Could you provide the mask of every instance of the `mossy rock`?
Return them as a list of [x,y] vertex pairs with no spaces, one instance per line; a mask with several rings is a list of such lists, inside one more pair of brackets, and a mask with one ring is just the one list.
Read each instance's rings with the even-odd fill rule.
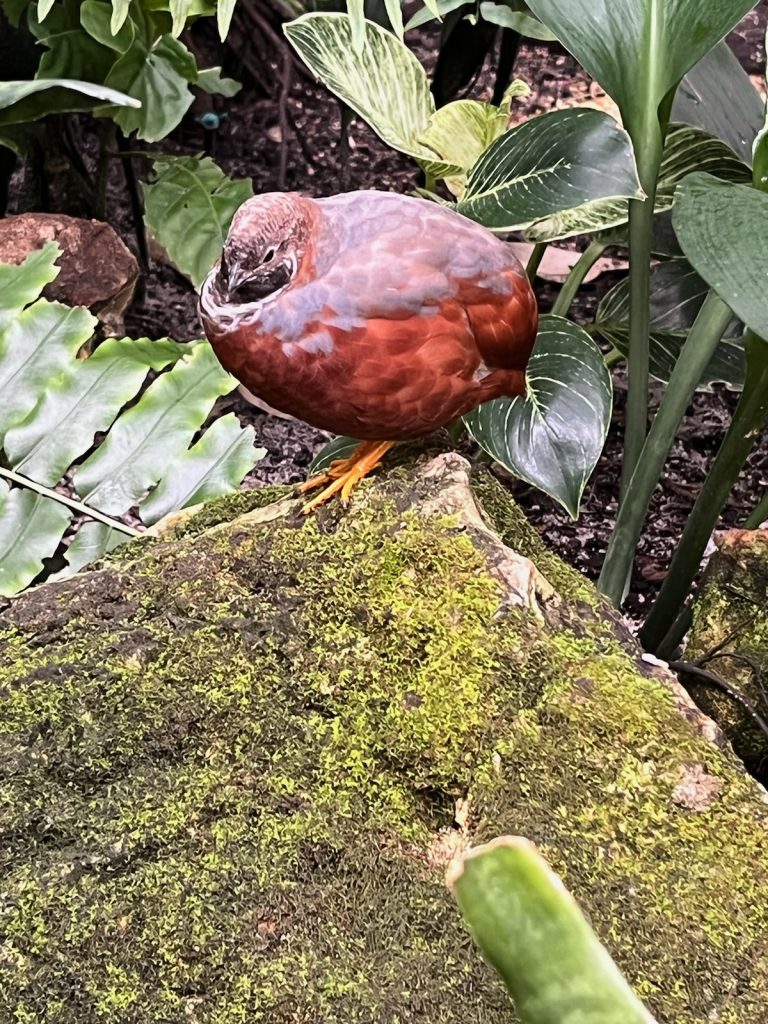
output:
[[596,929],[660,1022],[756,1024],[768,1007],[768,880],[762,868],[768,809],[758,788],[668,676],[644,665],[587,583],[549,554],[500,487],[481,473],[470,488],[467,462],[452,454],[397,467],[360,486],[349,511],[334,506],[305,521],[289,496],[221,524],[214,504],[171,536],[125,548],[119,560],[70,580],[38,588],[12,602],[1,622],[0,817],[0,1020],[25,1024],[417,1024],[500,1024],[514,1020],[500,983],[474,950],[443,880],[456,851],[501,833],[521,833],[536,842],[588,912]]
[[[726,681],[764,720],[768,718],[768,530],[747,531],[734,529],[725,532],[718,537],[718,549],[710,558],[694,607],[694,620],[685,657],[686,661],[695,662]],[[682,677],[688,690],[702,709],[717,721],[750,771],[764,783],[768,782],[768,737],[738,698],[719,689],[692,673],[684,673]]]

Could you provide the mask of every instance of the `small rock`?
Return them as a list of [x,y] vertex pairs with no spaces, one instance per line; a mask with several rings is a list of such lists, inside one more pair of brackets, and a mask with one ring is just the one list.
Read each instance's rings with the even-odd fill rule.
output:
[[681,780],[672,791],[672,801],[678,805],[692,811],[700,812],[708,809],[721,792],[723,784],[719,778],[706,773],[700,764],[693,764],[683,767]]
[[0,263],[20,264],[30,252],[41,248],[50,241],[57,241],[62,251],[58,261],[61,271],[56,280],[47,285],[43,293],[47,299],[71,305],[85,306],[99,318],[106,336],[123,334],[122,314],[132,299],[138,275],[137,261],[111,226],[99,221],[81,219],[59,214],[27,213],[0,220]]

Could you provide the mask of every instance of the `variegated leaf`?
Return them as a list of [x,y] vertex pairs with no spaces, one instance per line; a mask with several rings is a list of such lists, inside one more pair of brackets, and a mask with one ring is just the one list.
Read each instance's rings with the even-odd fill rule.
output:
[[490,145],[470,171],[465,192],[457,207],[458,211],[494,230],[508,231],[526,228],[537,221],[600,199],[642,198],[631,142],[625,131],[607,114],[587,108],[572,108],[541,115],[515,126]]
[[600,350],[584,329],[562,318],[549,315],[542,317],[535,347],[527,368],[527,392],[524,397],[498,399],[485,403],[464,417],[465,424],[480,446],[513,474],[549,494],[576,519],[583,490],[602,451],[610,421],[612,405],[612,383]]
[[[726,180],[745,182],[752,180],[749,166],[733,152],[728,145],[699,128],[684,123],[670,126],[666,142],[659,175],[655,205],[656,212],[662,212],[672,208],[676,186],[688,175],[697,170],[704,170]],[[624,200],[608,200],[600,199],[538,221],[526,230],[526,239],[535,242],[548,242],[583,234],[589,234],[625,226],[628,219],[628,202]],[[620,229],[604,239],[611,244],[620,244],[626,240],[626,231]]]
[[355,48],[350,15],[310,13],[285,25],[284,30],[291,44],[308,67],[322,83],[364,119],[383,140],[396,149],[418,159],[433,160],[435,154],[417,140],[427,126],[435,108],[425,71],[415,56],[396,36],[370,21],[363,22],[364,44],[359,50]]
[[[668,382],[682,347],[709,290],[706,284],[685,260],[673,260],[655,266],[651,272],[651,300],[650,371],[659,381]],[[709,390],[714,382],[722,383],[738,391],[743,385],[745,369],[743,340],[738,324],[735,319],[731,331],[722,340],[702,377],[698,390]],[[608,292],[598,307],[595,325],[600,334],[626,356],[629,348],[629,280],[624,279]]]

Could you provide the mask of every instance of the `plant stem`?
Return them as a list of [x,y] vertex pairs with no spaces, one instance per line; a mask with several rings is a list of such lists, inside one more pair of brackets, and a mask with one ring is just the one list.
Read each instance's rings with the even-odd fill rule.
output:
[[617,365],[625,360],[624,354],[614,347],[604,356],[604,362],[607,368],[610,369],[614,366]]
[[0,476],[28,489],[66,506],[93,519],[97,520],[118,531],[133,537],[143,536],[143,532],[136,529],[106,515],[78,501],[42,485],[11,470],[0,467]]
[[638,160],[639,179],[646,195],[646,200],[629,200],[630,299],[629,351],[627,364],[628,387],[621,483],[621,495],[625,492],[638,461],[647,431],[648,405],[650,310],[650,262],[656,185],[663,147],[663,131],[653,111],[653,122],[632,137]]
[[534,246],[526,266],[526,271],[529,281],[533,282],[549,244],[545,242],[537,243]]
[[639,636],[646,650],[655,651],[678,614],[698,570],[707,544],[731,490],[746,460],[768,419],[768,344],[747,330],[746,341],[747,371],[745,385],[730,426],[692,511],[667,573],[666,579]]
[[590,270],[608,246],[601,242],[593,240],[588,246],[571,269],[551,309],[552,315],[566,316],[579,288]]
[[743,529],[751,530],[758,529],[762,523],[768,521],[768,490],[752,513],[748,516],[743,525]]
[[598,582],[599,589],[616,607],[622,603],[627,588],[636,549],[652,494],[658,482],[681,420],[701,377],[733,315],[731,310],[714,292],[710,292],[704,302],[677,359],[658,412],[643,446],[638,463],[624,494]]

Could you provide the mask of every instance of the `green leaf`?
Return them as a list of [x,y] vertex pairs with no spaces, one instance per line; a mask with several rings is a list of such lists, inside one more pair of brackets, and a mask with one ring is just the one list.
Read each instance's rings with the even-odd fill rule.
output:
[[545,217],[604,198],[642,198],[630,138],[609,115],[589,108],[574,108],[548,113],[519,124],[500,137],[486,150],[470,172],[465,193],[457,206],[459,212],[495,230],[506,231],[524,228]]
[[763,102],[749,77],[725,41],[721,42],[710,51],[684,78],[676,94],[672,110],[672,119],[693,124],[722,139],[740,156],[747,161],[751,160],[753,139],[762,125]]
[[284,26],[285,33],[293,47],[311,71],[328,88],[364,119],[383,140],[396,149],[418,159],[433,160],[435,154],[417,141],[426,128],[435,108],[425,71],[411,51],[393,35],[370,21],[363,22],[365,45],[359,53],[353,49],[351,21],[346,14],[307,14]]
[[258,459],[264,458],[265,448],[254,449],[255,432],[251,426],[243,428],[233,413],[218,420],[208,428],[199,441],[175,460],[173,469],[140,505],[139,512],[143,522],[153,524],[177,509],[200,503],[212,497],[237,490],[240,483]]
[[[651,268],[651,300],[650,370],[654,377],[664,382],[668,381],[689,332],[709,290],[708,286],[685,260],[672,260]],[[743,340],[735,320],[731,331],[721,342],[701,379],[698,390],[710,390],[713,383],[722,383],[737,391],[743,387],[745,368]],[[600,303],[595,318],[595,328],[626,357],[629,347],[629,279],[625,278],[606,294]]]
[[[672,208],[676,186],[689,174],[697,170],[706,171],[726,180],[745,182],[752,180],[750,168],[729,146],[701,129],[687,124],[671,125],[667,135],[659,173],[654,209],[658,213]],[[627,234],[623,227],[627,224],[629,207],[626,199],[614,200],[598,200],[538,221],[526,231],[526,239],[535,242],[554,241],[577,235],[618,228],[623,230],[611,231],[610,244],[627,244]]]
[[[105,81],[115,60],[115,52],[100,44],[80,27],[47,37],[43,42],[47,48],[41,57],[37,74],[37,78],[58,78],[66,76],[93,81]],[[53,93],[38,96],[38,100],[50,99]]]
[[489,0],[484,0],[480,4],[480,14],[487,21],[512,30],[528,38],[544,41],[555,41],[558,37],[537,19],[523,12],[515,11],[505,4],[494,3]]
[[[10,81],[0,82],[0,109],[7,111],[2,118],[2,123],[14,123],[14,118],[8,108],[15,108],[17,103],[21,109],[14,111],[20,121],[32,119],[43,116],[50,110],[68,110],[71,94],[86,96],[104,103],[123,108],[140,108],[141,101],[115,88],[104,85],[67,78],[46,78],[27,81]],[[42,112],[36,112],[38,108],[28,104],[26,108],[21,106],[24,101],[49,90],[54,95],[45,98],[45,105],[40,108]]]
[[43,570],[43,559],[51,555],[69,525],[70,513],[63,505],[29,490],[17,487],[11,488],[0,478],[0,596],[11,596],[28,585]]
[[111,6],[112,10],[110,25],[112,35],[117,36],[127,19],[131,4],[131,0],[112,0]]
[[646,132],[647,111],[656,111],[685,75],[754,5],[754,0],[567,0],[528,0],[534,14],[554,32],[565,46],[618,104],[624,124],[632,135]]
[[119,418],[102,444],[74,473],[74,484],[83,501],[108,515],[118,515],[142,501],[149,490],[157,484],[170,465],[184,453],[217,398],[235,388],[237,382],[224,371],[207,342],[201,342],[191,347],[191,354],[182,358],[170,371],[160,375],[149,387],[136,405],[129,409]]
[[139,138],[151,142],[159,141],[169,134],[180,122],[193,100],[188,84],[189,62],[183,61],[179,48],[183,45],[165,35],[150,51],[137,40],[116,62],[107,79],[108,83],[138,99],[140,109],[123,109],[111,115],[126,136],[136,131]]
[[766,296],[768,277],[768,193],[747,186],[722,182],[710,175],[697,173],[689,176],[678,189],[673,214],[673,224],[681,246],[688,260],[699,274],[733,310],[737,317],[761,338],[768,339],[768,302]]
[[[753,150],[753,164],[754,168],[753,183],[755,187],[763,191],[768,191],[768,100],[765,106],[763,124],[754,141]],[[766,47],[768,47],[768,31],[766,31]],[[768,74],[766,74],[766,86],[768,86]]]
[[209,94],[220,95],[230,98],[237,94],[242,88],[242,83],[230,78],[222,77],[222,68],[217,66],[198,71],[196,83],[203,91]]
[[218,0],[217,5],[217,24],[220,40],[224,42],[229,32],[236,3],[236,0]]
[[405,33],[431,21],[437,19],[441,19],[447,14],[463,6],[469,6],[468,0],[437,0],[436,4],[429,6],[426,3],[423,8],[415,13],[405,25]]
[[316,455],[310,464],[309,471],[310,475],[320,473],[327,469],[333,461],[347,459],[361,441],[356,439],[343,436],[335,438],[323,447]]
[[[188,347],[172,341],[126,340],[112,338],[101,344],[89,358],[80,362],[75,371],[54,377],[40,394],[37,403],[22,422],[7,431],[2,445],[16,470],[42,484],[52,486],[58,482],[72,463],[92,446],[97,432],[107,431],[120,411],[137,393],[150,369],[161,370],[184,354]],[[71,358],[72,351],[63,351],[65,367]],[[51,350],[51,341],[46,343],[46,352]]]
[[14,318],[0,335],[0,392],[4,399],[0,407],[0,439],[13,426],[21,422],[29,413],[36,403],[38,396],[68,368],[78,351],[91,336],[97,321],[86,309],[69,307],[39,299]]
[[234,213],[253,194],[250,180],[230,180],[210,158],[170,157],[155,162],[153,170],[156,176],[152,183],[143,185],[145,202],[145,223],[176,265],[196,286],[200,284],[220,254]]
[[38,0],[37,7],[37,19],[41,22],[45,19],[53,6],[56,0]]
[[574,900],[531,843],[518,837],[504,837],[470,851],[449,874],[449,882],[474,938],[482,952],[504,981],[522,1024],[654,1024],[652,1020],[589,925]]
[[122,21],[117,29],[115,29],[115,14],[116,8],[103,0],[84,0],[80,8],[80,19],[82,27],[88,35],[103,46],[122,55],[133,46],[137,33],[135,23],[127,17],[127,13],[130,3],[126,4],[126,16]]
[[70,577],[85,567],[131,539],[128,535],[102,522],[90,521],[82,524],[78,529],[77,533],[65,551],[67,566],[51,576],[48,580],[55,580]]
[[0,331],[25,307],[36,300],[45,286],[57,278],[60,268],[55,264],[61,250],[56,242],[49,242],[43,248],[30,252],[21,265],[0,264]]
[[400,0],[384,0],[386,12],[392,29],[397,37],[402,41],[404,36],[404,25]]
[[585,485],[601,453],[610,421],[612,402],[611,378],[599,349],[584,329],[562,318],[549,315],[541,318],[538,336],[527,370],[527,395],[516,399],[502,398],[485,403],[463,418],[467,428],[481,447],[516,476],[539,488],[556,500],[576,519]]
[[476,162],[487,147],[506,130],[508,117],[506,111],[493,105],[472,100],[457,100],[440,107],[431,117],[428,125],[417,140],[435,153],[440,160],[419,161],[433,178],[445,178],[460,175],[463,189],[465,173]]
[[178,37],[185,27],[191,4],[190,0],[170,0],[170,11],[172,18],[172,36]]

